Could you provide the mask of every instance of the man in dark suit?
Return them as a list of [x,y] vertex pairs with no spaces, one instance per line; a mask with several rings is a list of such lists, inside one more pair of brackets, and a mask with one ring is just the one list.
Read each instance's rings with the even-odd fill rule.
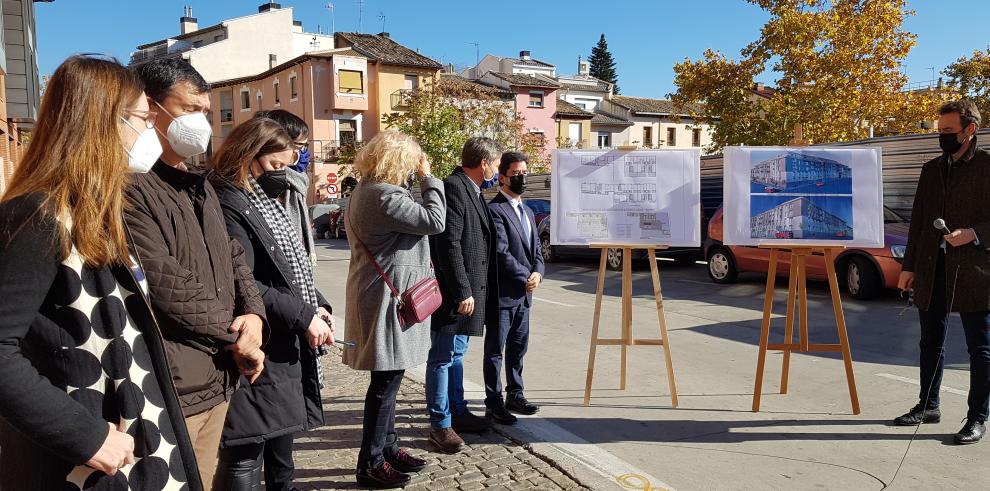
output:
[[[499,167],[500,192],[489,203],[496,230],[496,249],[499,278],[499,324],[489,327],[485,335],[485,349],[483,365],[486,393],[486,417],[501,424],[514,424],[517,418],[509,411],[527,415],[536,414],[538,407],[528,402],[523,393],[523,358],[528,349],[529,331],[529,312],[532,302],[532,294],[544,277],[544,261],[540,251],[534,214],[522,201],[522,194],[526,191],[528,168],[527,157],[519,152],[507,152],[502,155]],[[503,400],[501,377],[504,350],[507,400]]]
[[[986,196],[990,194],[990,154],[977,148],[976,134],[982,119],[973,101],[961,100],[946,104],[939,111],[939,141],[943,154],[923,165],[915,197],[907,246],[898,285],[904,292],[913,289],[921,320],[920,359],[920,376],[921,388],[918,405],[893,421],[898,425],[910,426],[940,422],[939,396],[944,360],[944,346],[950,312],[959,312],[970,356],[970,381],[967,421],[955,437],[956,444],[971,444],[980,441],[984,435],[990,400],[990,268],[990,207],[986,207]],[[950,232],[940,231],[933,226],[935,219],[943,219]]]
[[501,149],[493,139],[477,137],[467,140],[462,151],[462,166],[455,170],[444,182],[447,211],[444,232],[430,237],[431,253],[444,302],[432,317],[431,349],[427,360],[426,395],[432,430],[430,440],[444,453],[458,453],[465,444],[456,432],[483,432],[491,427],[488,421],[469,412],[463,394],[463,358],[471,336],[483,336],[485,326],[498,326],[498,274],[495,262],[495,229],[487,205],[481,193],[481,186],[495,177]]

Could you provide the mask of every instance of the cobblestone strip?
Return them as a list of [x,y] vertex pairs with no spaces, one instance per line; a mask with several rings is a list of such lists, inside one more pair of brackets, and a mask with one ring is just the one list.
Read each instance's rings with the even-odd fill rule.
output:
[[[461,435],[467,444],[464,450],[455,456],[435,452],[428,440],[429,426],[423,386],[407,378],[403,382],[397,401],[396,424],[402,445],[410,449],[413,454],[430,461],[429,467],[415,476],[405,489],[409,491],[429,491],[450,490],[471,491],[483,489],[512,490],[564,490],[587,489],[553,465],[530,452],[525,446],[495,431],[479,435]],[[369,379],[368,372],[355,371],[341,364],[338,350],[334,350],[324,362],[328,387],[323,392],[327,425],[319,429],[297,435],[295,448],[296,484],[301,490],[358,489],[354,477],[361,432],[364,397]]]

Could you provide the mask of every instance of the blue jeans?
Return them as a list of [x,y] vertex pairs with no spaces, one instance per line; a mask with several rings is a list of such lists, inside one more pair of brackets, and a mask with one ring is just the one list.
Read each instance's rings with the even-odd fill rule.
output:
[[470,336],[438,333],[434,331],[431,335],[431,348],[427,359],[426,388],[427,405],[432,429],[437,430],[452,427],[452,415],[460,415],[467,412],[467,403],[464,399],[463,378],[463,357],[468,347]]

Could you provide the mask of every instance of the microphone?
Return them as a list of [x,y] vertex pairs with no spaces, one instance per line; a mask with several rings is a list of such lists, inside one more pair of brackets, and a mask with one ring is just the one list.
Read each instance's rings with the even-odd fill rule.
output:
[[945,235],[948,235],[952,233],[948,228],[945,221],[941,218],[936,218],[933,223],[933,226],[938,230],[944,232]]

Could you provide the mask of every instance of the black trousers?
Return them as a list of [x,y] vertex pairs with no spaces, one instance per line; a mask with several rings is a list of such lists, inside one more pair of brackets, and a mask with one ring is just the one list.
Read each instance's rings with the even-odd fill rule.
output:
[[[946,271],[944,265],[944,254],[939,255],[931,302],[928,310],[919,310],[921,327],[920,352],[920,366],[921,390],[919,395],[920,403],[930,409],[939,407],[940,401],[939,395],[944,365],[943,353],[946,336],[949,309],[946,305],[946,288],[952,297],[956,271]],[[968,418],[977,421],[986,421],[988,417],[988,404],[990,404],[990,310],[980,312],[960,312],[970,358],[970,387],[968,397]]]
[[506,377],[506,394],[510,398],[522,395],[524,388],[522,376],[523,368],[523,359],[528,349],[529,331],[529,308],[523,304],[515,307],[499,309],[499,325],[495,328],[489,328],[485,334],[483,367],[486,395],[486,407],[493,408],[503,404],[502,391],[501,372],[504,358]]
[[218,467],[214,478],[213,489],[240,491],[260,491],[262,487],[261,482],[263,473],[266,491],[287,491],[293,488],[294,463],[292,454],[294,434],[289,434],[260,443],[220,448]]
[[358,469],[376,468],[382,465],[386,457],[393,457],[399,453],[398,436],[395,430],[395,420],[396,398],[399,391],[405,370],[394,371],[372,371],[370,384],[366,394],[364,410],[362,440],[358,458]]

